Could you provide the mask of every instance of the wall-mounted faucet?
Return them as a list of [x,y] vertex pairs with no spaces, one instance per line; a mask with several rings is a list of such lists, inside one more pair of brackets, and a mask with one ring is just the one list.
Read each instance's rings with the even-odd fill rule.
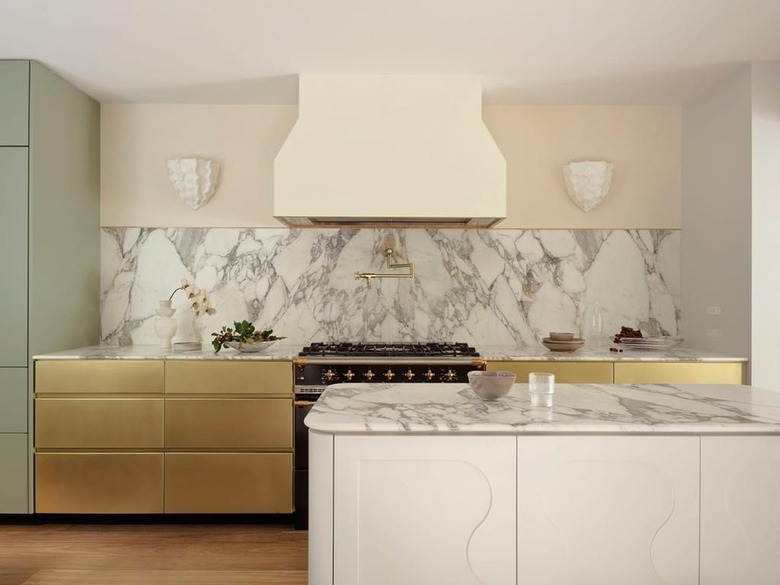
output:
[[364,272],[355,272],[355,279],[357,280],[364,279],[369,287],[373,278],[414,278],[415,274],[414,263],[393,263],[392,259],[395,254],[394,250],[390,248],[385,249],[386,265],[387,269],[407,269],[407,272],[403,273],[386,273]]

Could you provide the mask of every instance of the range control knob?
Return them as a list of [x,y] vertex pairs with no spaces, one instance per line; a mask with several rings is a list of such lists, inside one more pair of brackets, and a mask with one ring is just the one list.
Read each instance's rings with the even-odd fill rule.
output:
[[369,368],[367,372],[364,375],[365,378],[370,381],[375,377],[375,375],[370,368]]
[[349,381],[353,380],[351,379],[356,375],[350,370],[352,369],[348,369],[346,373],[344,373],[344,378],[345,378]]
[[448,369],[443,375],[443,379],[448,382],[451,382],[456,378],[456,374],[450,369]]
[[389,367],[388,369],[383,375],[386,380],[391,381],[394,376],[395,378],[395,375]]
[[415,376],[415,374],[410,367],[403,375],[406,379],[407,381],[411,381]]
[[330,369],[329,367],[326,372],[324,372],[322,377],[324,381],[329,382],[333,381],[337,376],[337,374]]
[[435,376],[435,375],[430,368],[422,375],[429,381],[432,380]]

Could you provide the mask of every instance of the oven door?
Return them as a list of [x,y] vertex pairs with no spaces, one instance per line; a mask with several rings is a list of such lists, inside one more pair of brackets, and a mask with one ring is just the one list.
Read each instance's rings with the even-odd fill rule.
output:
[[319,395],[315,394],[297,394],[294,402],[295,412],[294,486],[294,494],[295,506],[294,523],[296,529],[308,529],[308,430],[304,423],[304,419],[315,403]]

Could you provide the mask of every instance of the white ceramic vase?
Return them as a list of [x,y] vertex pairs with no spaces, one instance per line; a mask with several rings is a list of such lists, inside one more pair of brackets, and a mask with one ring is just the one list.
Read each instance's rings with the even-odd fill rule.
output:
[[161,300],[159,306],[156,310],[158,317],[155,321],[154,327],[157,335],[160,339],[160,345],[161,349],[172,349],[172,339],[177,330],[177,321],[173,319],[176,309],[171,308],[172,300]]

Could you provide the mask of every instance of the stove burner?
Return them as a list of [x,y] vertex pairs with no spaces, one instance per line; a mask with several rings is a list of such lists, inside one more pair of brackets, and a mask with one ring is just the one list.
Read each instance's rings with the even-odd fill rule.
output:
[[479,353],[472,347],[465,343],[443,342],[439,343],[435,342],[418,343],[408,342],[386,343],[379,342],[365,343],[336,342],[334,343],[313,343],[302,350],[298,355],[303,356],[320,356],[324,357],[333,356],[362,357],[479,357]]

